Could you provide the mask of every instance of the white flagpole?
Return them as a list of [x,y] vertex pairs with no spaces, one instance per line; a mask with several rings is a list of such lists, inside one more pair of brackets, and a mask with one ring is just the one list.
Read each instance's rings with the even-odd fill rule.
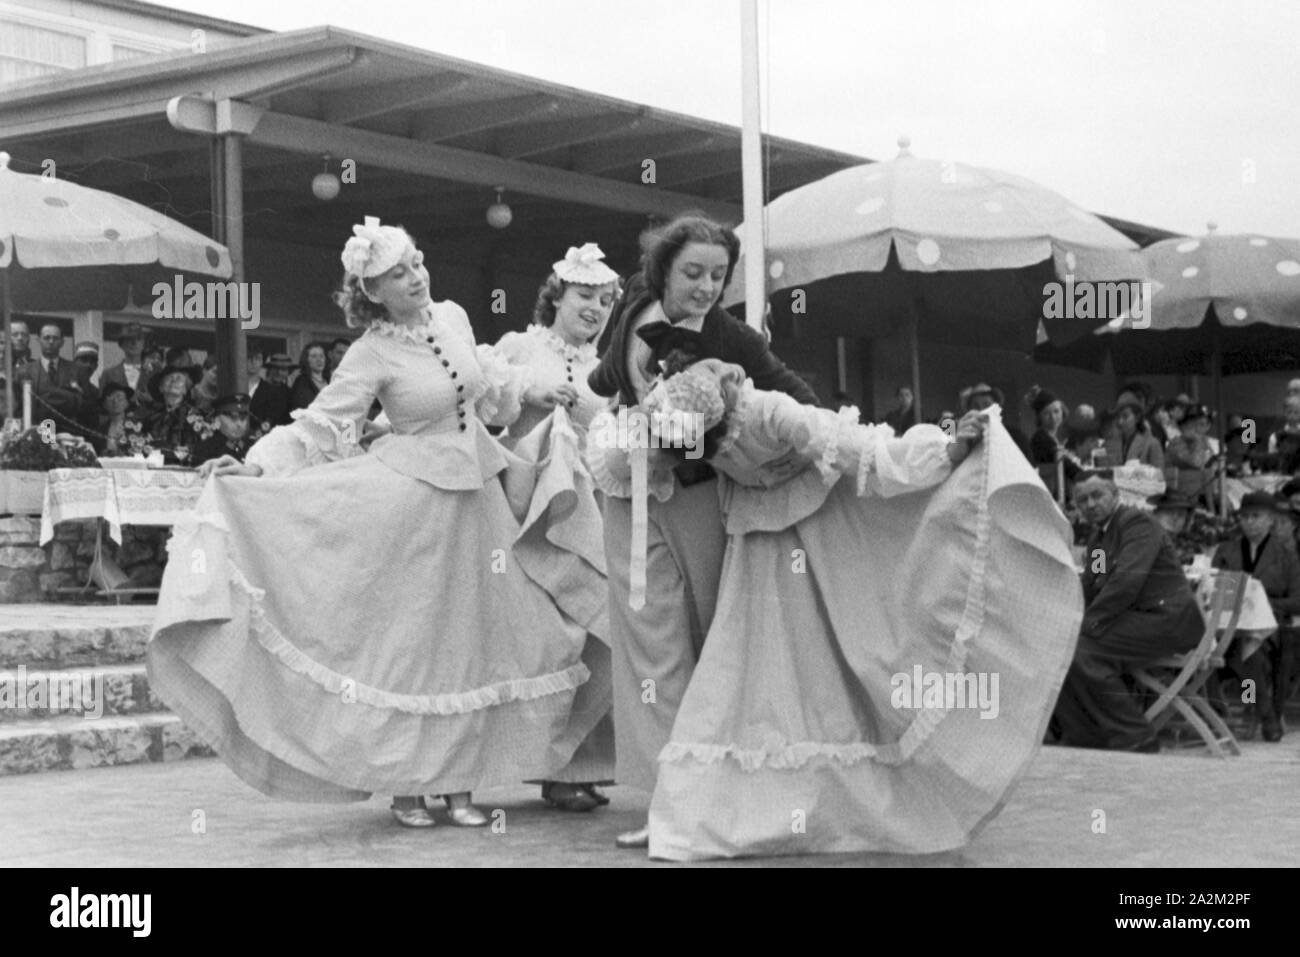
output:
[[763,242],[762,167],[760,125],[760,77],[758,47],[758,19],[757,0],[740,0],[742,29],[742,155],[744,234],[742,238],[745,263],[745,299],[747,324],[762,332],[766,304],[765,261]]

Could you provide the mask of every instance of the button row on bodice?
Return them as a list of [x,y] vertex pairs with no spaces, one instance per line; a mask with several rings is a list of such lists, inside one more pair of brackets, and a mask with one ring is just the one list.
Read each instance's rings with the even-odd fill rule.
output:
[[[467,414],[465,407],[464,386],[461,382],[456,385],[457,399],[457,414],[460,421],[458,428],[460,432],[466,431],[468,425],[465,421]],[[427,335],[427,341],[433,348],[434,355],[439,358],[442,365],[448,372],[451,379],[455,380],[459,377],[456,370],[451,369],[449,360],[442,356],[442,348],[436,344],[435,336]]]

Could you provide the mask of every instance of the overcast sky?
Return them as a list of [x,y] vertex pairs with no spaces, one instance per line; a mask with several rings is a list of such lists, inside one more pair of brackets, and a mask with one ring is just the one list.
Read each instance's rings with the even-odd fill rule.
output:
[[[899,134],[910,135],[914,154],[999,168],[1032,178],[1093,211],[1199,235],[1209,219],[1225,231],[1300,237],[1300,7],[1291,0],[1024,0],[760,0],[765,132],[883,160],[895,156]],[[170,0],[169,5],[279,31],[329,24],[621,98],[740,125],[740,0],[191,0]]]

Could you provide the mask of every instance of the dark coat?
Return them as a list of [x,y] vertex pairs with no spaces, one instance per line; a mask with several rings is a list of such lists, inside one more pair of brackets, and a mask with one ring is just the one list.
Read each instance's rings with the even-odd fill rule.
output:
[[[1287,624],[1283,619],[1300,612],[1300,558],[1277,533],[1271,533],[1265,540],[1251,575],[1260,581],[1269,599],[1275,615],[1283,625]],[[1239,536],[1218,545],[1213,560],[1214,567],[1234,571],[1244,571],[1244,558],[1242,554],[1242,537]]]
[[46,371],[43,359],[33,360],[25,365],[22,377],[14,376],[20,380],[24,378],[31,381],[33,396],[33,416],[37,419],[44,418],[48,410],[52,410],[65,418],[56,422],[57,431],[70,431],[71,422],[97,421],[98,409],[98,392],[92,385],[82,386],[78,383],[78,365],[73,361],[59,358],[53,374]]
[[[780,361],[770,350],[764,336],[716,305],[705,317],[700,333],[701,358],[714,358],[741,366],[759,389],[785,392],[803,404],[817,405],[817,397],[811,388]],[[654,302],[654,296],[639,273],[629,283],[627,292],[613,313],[600,343],[601,361],[589,376],[588,384],[600,396],[618,396],[622,405],[636,405],[636,395],[626,369],[629,330],[642,312]]]
[[1134,507],[1120,505],[1104,530],[1091,529],[1085,549],[1082,581],[1086,605],[1081,633],[1099,639],[1110,629],[1133,624],[1123,619],[1140,619],[1152,637],[1177,637],[1187,647],[1195,646],[1205,627],[1193,592],[1169,538],[1154,517]]
[[292,420],[290,413],[293,408],[289,388],[283,384],[264,380],[257,388],[250,400],[249,414],[257,424],[268,423],[274,426],[289,424]]

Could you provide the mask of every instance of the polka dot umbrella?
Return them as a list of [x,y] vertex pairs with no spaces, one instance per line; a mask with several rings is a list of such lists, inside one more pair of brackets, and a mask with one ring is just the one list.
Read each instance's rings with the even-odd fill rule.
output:
[[[1142,280],[1146,273],[1136,244],[1097,217],[1029,179],[994,170],[912,156],[905,136],[896,159],[849,168],[782,195],[765,207],[767,292],[774,322],[801,335],[879,337],[907,328],[912,344],[913,383],[918,416],[920,412],[918,339],[972,347],[1010,349],[1032,355],[1041,320],[1054,340],[1062,341],[1094,330],[1098,316],[1052,318],[1045,313],[1046,287],[1072,277],[1076,282]],[[724,306],[744,301],[739,282],[730,290]]]
[[1055,350],[1055,361],[1095,368],[1100,345],[1120,374],[1191,374],[1211,376],[1219,430],[1226,425],[1222,403],[1221,376],[1226,375],[1300,368],[1300,240],[1248,234],[1217,234],[1211,222],[1205,236],[1165,239],[1142,250],[1151,278],[1151,313],[1136,320],[1124,314],[1096,330],[1096,334]]
[[[3,299],[5,337],[9,340],[10,313],[14,309],[44,310],[121,309],[132,297],[139,306],[149,303],[154,283],[196,276],[229,279],[233,269],[227,248],[200,233],[153,210],[119,196],[59,179],[9,170],[9,154],[0,152],[0,289]],[[13,383],[12,353],[6,348],[5,379]]]

